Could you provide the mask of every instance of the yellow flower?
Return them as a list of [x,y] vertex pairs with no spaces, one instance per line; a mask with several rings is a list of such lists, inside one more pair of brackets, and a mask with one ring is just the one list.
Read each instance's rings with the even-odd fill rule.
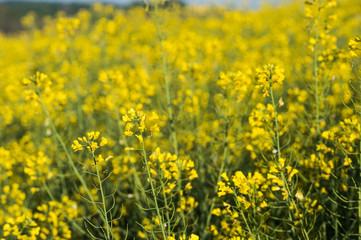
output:
[[159,132],[160,130],[157,124],[154,124],[151,128],[150,126],[150,131],[155,132]]
[[80,144],[78,140],[74,140],[72,146],[71,146],[75,153],[77,151],[83,150],[83,146]]
[[219,186],[218,195],[218,197],[228,194],[231,194],[235,192],[230,188],[231,187],[226,186],[224,182],[220,181],[217,185]]
[[194,169],[193,168],[190,172],[189,177],[188,176],[189,180],[193,180],[197,178],[198,178],[198,174],[196,170]]
[[221,174],[221,177],[228,182],[229,181],[229,177],[228,179],[226,172],[225,172]]
[[[100,143],[96,142],[95,140],[99,139],[100,133],[99,131],[91,131],[91,132],[86,133],[87,137],[83,136],[84,137],[78,137],[78,139],[73,141],[72,148],[75,152],[81,150],[83,150],[85,146],[91,153],[101,146],[105,146],[103,145],[107,144],[107,139],[103,137],[101,139]],[[79,143],[79,142],[83,143],[83,145]]]
[[264,208],[268,206],[268,205],[264,200],[260,205],[261,208]]
[[94,132],[93,130],[92,132],[88,132],[87,135],[89,141],[92,141],[98,139],[98,138],[100,134],[100,132],[98,131]]
[[348,44],[348,45],[350,52],[349,52],[351,56],[352,57],[356,57],[354,58],[358,57],[359,54],[358,53],[361,49],[360,42],[361,44],[361,38],[359,37],[355,37],[355,38],[350,40]]
[[134,119],[136,115],[135,109],[133,108],[132,108],[128,111],[128,115],[129,114],[131,119]]
[[157,114],[158,113],[153,112],[152,113],[148,118],[150,121],[153,121],[158,119],[159,118]]
[[124,135],[128,136],[132,136],[133,134],[133,130],[132,132],[134,125],[134,124],[130,122],[129,121],[126,125]]
[[284,69],[278,66],[272,65],[273,64],[268,64],[263,66],[263,68],[257,68],[256,71],[257,75],[258,83],[257,87],[259,87],[263,88],[263,96],[269,96],[268,91],[268,89],[275,86],[282,85],[284,78],[285,78],[284,73]]
[[214,209],[213,209],[211,213],[212,215],[221,216],[222,213],[220,208],[216,208]]
[[140,131],[140,132],[144,132],[146,129],[146,127],[144,121],[144,117],[140,122],[138,128]]
[[349,158],[347,156],[344,160],[344,166],[349,166],[352,162],[353,161]]
[[198,236],[194,234],[192,234],[188,240],[199,240],[199,236]]
[[99,155],[96,159],[97,164],[98,163],[100,163],[104,162],[104,159],[102,155]]
[[286,189],[284,187],[282,190],[282,195],[284,196],[283,199],[284,200],[286,200],[288,197],[288,193]]
[[350,50],[350,53],[351,57],[357,58],[358,56],[356,52],[352,50]]
[[281,165],[281,167],[284,167],[285,163],[285,159],[283,158],[279,158],[279,160],[278,160]]
[[358,43],[354,40],[352,39],[351,39],[348,44],[350,50],[356,50],[357,48]]
[[95,151],[98,147],[99,149],[98,143],[96,142],[91,142],[91,144],[87,146],[87,149],[91,152]]
[[107,140],[107,139],[103,137],[102,136],[101,141],[99,145],[102,146],[106,145],[108,141]]
[[138,134],[134,135],[137,137],[140,143],[143,143],[143,137],[140,135],[136,135]]
[[289,166],[286,167],[287,169],[288,174],[289,172],[288,181],[291,181],[292,177],[299,172],[298,170],[293,168]]
[[130,122],[132,119],[126,114],[122,116],[122,120],[125,122]]

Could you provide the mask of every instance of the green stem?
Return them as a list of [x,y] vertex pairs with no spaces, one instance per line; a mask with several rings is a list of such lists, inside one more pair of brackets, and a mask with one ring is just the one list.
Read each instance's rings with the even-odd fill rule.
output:
[[[122,140],[126,148],[130,147],[129,146],[126,136],[123,133],[123,128],[121,124],[121,119],[115,99],[115,95],[114,88],[115,90],[115,85],[113,82],[112,93],[113,99],[113,103],[115,110],[116,117],[118,128],[118,130],[121,137],[122,135]],[[135,184],[134,191],[134,195],[137,202],[140,203],[140,199],[141,199],[138,192],[138,187],[141,186],[141,182],[139,177],[137,174],[137,170],[133,161],[131,161],[131,156],[129,151],[125,151],[127,152],[127,156],[131,164],[132,169],[133,171],[132,173]],[[141,191],[142,196],[145,200],[146,199],[146,195],[145,195],[144,191]],[[122,177],[120,174],[119,178]],[[120,179],[117,180],[120,181]]]
[[[228,161],[228,149],[229,151],[228,144],[228,139],[229,115],[229,106],[227,105],[226,111],[224,135],[225,136],[224,149],[222,161],[221,166],[217,179],[217,183],[216,182],[215,188],[215,192],[217,195],[218,189],[218,182],[220,182],[221,178],[221,174],[223,173],[226,163],[229,164]],[[212,200],[210,210],[209,210],[207,218],[206,223],[203,230],[203,237],[206,237],[207,233],[207,227],[209,226],[212,216],[211,212],[213,211],[215,204],[216,197],[215,199],[215,196]]]
[[[275,139],[277,148],[278,158],[277,165],[279,164],[279,160],[281,157],[280,138],[279,133],[278,116],[275,102],[274,97],[272,86],[270,86],[270,94],[274,111],[274,118],[276,130],[276,135]],[[297,206],[291,194],[292,193],[288,185],[288,182],[286,178],[283,170],[279,172],[281,173],[281,179],[284,184],[285,187],[287,192],[287,204],[289,208],[290,206],[289,200],[291,203],[295,208],[297,215],[300,216]],[[300,219],[300,221],[302,228],[302,233],[304,237],[308,240],[309,239],[308,234],[303,223],[302,219]],[[290,221],[293,222],[293,219],[291,214],[289,214]],[[292,228],[293,233],[294,232],[294,228]]]
[[236,191],[237,190],[233,189],[235,198],[239,211],[241,214],[244,222],[245,222],[247,230],[248,230],[251,236],[251,239],[256,239],[256,237],[252,230],[251,229],[246,218],[242,209],[242,204],[239,202],[238,197],[236,193]]
[[163,237],[164,240],[168,239],[167,238],[164,227],[162,219],[158,205],[157,198],[157,194],[156,196],[155,189],[153,184],[153,180],[151,176],[149,165],[148,166],[147,154],[145,150],[144,141],[142,141],[142,149],[143,153],[144,163],[145,164],[148,177],[150,184],[153,197],[157,213],[158,218],[159,220],[159,224],[160,224]]
[[175,120],[173,115],[172,108],[170,89],[170,81],[168,71],[167,62],[165,54],[165,52],[163,44],[163,36],[160,28],[159,17],[158,8],[158,4],[156,1],[154,8],[156,19],[156,26],[159,40],[160,44],[162,59],[162,70],[165,83],[166,98],[167,110],[168,115],[170,124],[171,136],[173,143],[174,150],[176,155],[178,156],[178,144],[176,136],[175,127]]
[[89,198],[89,200],[92,204],[95,209],[100,215],[103,221],[105,221],[101,211],[96,204],[92,195],[84,179],[79,172],[73,161],[67,148],[64,142],[61,138],[52,120],[51,119],[47,109],[41,97],[40,90],[37,85],[37,89],[36,93],[38,96],[44,113],[46,118],[50,120],[49,121],[53,134],[54,133],[55,137],[58,141],[63,149],[69,164],[77,177],[81,183],[82,187],[83,186],[86,193]]
[[[156,27],[160,46],[161,50],[162,62],[162,70],[165,83],[166,98],[167,110],[170,126],[170,136],[173,143],[173,146],[176,156],[179,157],[178,141],[177,140],[175,128],[175,120],[173,114],[172,104],[171,100],[170,85],[171,79],[170,81],[168,70],[167,61],[163,44],[164,39],[161,30],[159,19],[158,5],[158,1],[156,0],[154,4],[154,10]],[[182,171],[180,163],[178,158],[177,165],[178,170],[177,191],[180,198],[181,198],[181,194],[182,188],[181,181]],[[179,209],[184,227],[186,228],[185,216],[183,209]]]
[[[358,215],[359,219],[358,224],[358,239],[361,240],[361,185],[359,185],[358,190]],[[359,68],[358,64],[357,64],[355,69],[357,78],[359,82],[359,95],[360,93],[359,100],[359,109],[356,108],[356,112],[357,110],[359,114],[359,123],[361,126],[361,79],[358,72]],[[360,137],[359,148],[359,156],[358,160],[359,168],[359,176],[361,180],[361,128],[360,126],[359,139]]]
[[315,42],[316,41],[314,49],[313,64],[313,71],[314,79],[315,91],[316,111],[316,131],[319,136],[320,132],[320,115],[319,111],[320,106],[320,102],[318,90],[319,86],[318,71],[318,57],[319,37],[319,31],[320,13],[321,1],[319,1],[318,14],[317,18],[316,33],[315,38],[316,38]]
[[274,116],[276,131],[276,135],[275,139],[277,148],[277,152],[278,158],[279,160],[281,157],[280,139],[279,133],[278,116],[276,108],[272,86],[270,86],[270,94],[272,102],[272,103],[274,110]]
[[111,239],[111,229],[109,225],[106,206],[106,201],[103,189],[103,186],[99,171],[98,166],[98,165],[95,158],[94,151],[91,151],[94,163],[96,170],[97,177],[101,194],[103,208],[105,221],[106,225],[107,238],[105,239]]
[[165,54],[165,52],[163,44],[164,39],[161,31],[159,19],[158,7],[158,3],[159,2],[155,1],[154,8],[156,27],[160,46],[161,50],[162,60],[162,70],[165,83],[166,98],[167,110],[170,124],[171,136],[173,143],[174,150],[176,155],[178,156],[178,144],[176,136],[175,127],[175,120],[173,115],[172,108],[170,89],[170,81],[168,71],[167,62]]
[[[221,181],[221,174],[223,173],[228,152],[228,146],[226,145],[224,149],[222,161],[220,170],[217,178],[217,182],[214,190],[217,195],[218,189],[218,185],[217,183]],[[212,216],[212,214],[211,214],[215,206],[215,203],[216,197],[213,197],[211,202],[211,206],[209,210],[205,225],[203,228],[203,237],[204,239],[207,235],[208,234],[207,229],[210,223]]]
[[[171,224],[170,224],[171,222],[169,213],[168,208],[168,199],[167,199],[164,187],[164,182],[161,180],[163,196],[164,200],[164,202],[166,210],[167,226],[167,233],[169,237],[171,233]],[[162,178],[160,179],[163,179],[163,175]]]

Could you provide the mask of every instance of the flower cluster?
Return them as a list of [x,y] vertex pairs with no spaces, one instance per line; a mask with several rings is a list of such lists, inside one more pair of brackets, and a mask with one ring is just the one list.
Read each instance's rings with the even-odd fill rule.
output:
[[284,69],[278,66],[276,66],[272,64],[268,64],[263,66],[263,68],[258,68],[256,69],[257,75],[257,79],[258,83],[257,87],[262,88],[263,88],[263,96],[269,96],[269,88],[276,87],[277,87],[283,84],[283,81],[285,77],[284,74]]
[[242,71],[238,71],[236,72],[221,72],[218,80],[217,83],[226,93],[228,95],[231,97],[235,97],[238,102],[239,102],[246,98],[252,86],[252,81],[251,77],[246,74],[241,72]]
[[49,77],[45,74],[37,71],[35,75],[34,75],[29,78],[24,78],[23,81],[24,86],[28,87],[33,87],[33,89],[26,90],[25,92],[26,100],[38,99],[38,96],[41,90],[44,94],[48,95],[51,93],[51,89],[52,83]]
[[258,172],[256,172],[252,175],[250,172],[246,178],[242,171],[238,171],[231,177],[232,183],[225,173],[222,174],[223,181],[217,182],[220,187],[218,191],[218,196],[222,196],[227,194],[231,194],[235,196],[235,200],[238,206],[246,210],[252,205],[251,203],[255,204],[255,199],[257,199],[256,202],[258,202],[262,208],[267,206],[267,204],[264,200],[264,193],[268,188],[268,184],[266,179]]
[[159,128],[158,124],[156,120],[160,117],[154,112],[148,115],[141,111],[137,111],[136,112],[134,108],[131,108],[128,112],[127,114],[123,115],[122,119],[125,124],[125,128],[124,135],[129,136],[135,135],[141,144],[144,140],[143,136],[151,136],[154,132],[159,132]]
[[361,38],[359,37],[355,37],[355,38],[350,40],[348,46],[349,46],[350,54],[353,57],[358,57],[360,53],[359,53],[361,50]]
[[[170,193],[176,186],[178,180],[180,180],[179,177],[181,177],[182,181],[185,185],[183,190],[187,191],[192,189],[192,185],[191,183],[194,179],[198,178],[198,173],[194,168],[195,166],[193,161],[187,157],[178,157],[169,153],[161,152],[159,147],[149,156],[149,165],[152,167],[151,172],[154,177],[158,176],[159,177],[163,178],[166,183],[167,181],[165,192]],[[183,175],[179,175],[180,172]]]
[[75,35],[76,31],[79,27],[80,23],[80,19],[76,18],[67,18],[63,17],[59,19],[57,24],[56,27],[60,36],[60,37],[64,39],[68,37],[72,37]]
[[[361,11],[359,0],[306,0],[304,5],[297,3],[247,11],[179,6],[173,1],[151,0],[148,14],[141,5],[122,9],[99,3],[68,16],[63,12],[42,19],[31,12],[21,20],[24,28],[12,34],[0,33],[0,111],[0,239],[123,239],[127,238],[152,239],[215,239],[226,240],[257,239],[337,239],[359,237],[360,191],[361,124],[360,109],[360,69],[361,37],[359,15]],[[105,139],[100,132],[87,129],[98,129],[107,134]]]
[[106,145],[107,143],[107,139],[103,137],[100,139],[100,143],[99,141],[97,141],[100,135],[100,132],[98,131],[92,131],[87,133],[87,136],[79,137],[78,140],[74,140],[72,146],[71,145],[72,149],[76,152],[77,151],[83,150],[85,148],[91,152],[93,152],[100,147]]

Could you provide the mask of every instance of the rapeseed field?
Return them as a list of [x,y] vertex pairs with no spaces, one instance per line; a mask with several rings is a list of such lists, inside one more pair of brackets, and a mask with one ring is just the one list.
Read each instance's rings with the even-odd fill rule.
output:
[[359,0],[318,0],[296,1],[278,6],[264,6],[254,11],[221,7],[183,7],[168,1],[152,0],[139,7],[123,10],[110,5],[94,4],[90,10],[81,10],[71,17],[60,11],[56,16],[40,19],[31,12],[22,18],[24,30],[10,34],[0,33],[0,239],[42,240],[79,239],[153,239],[178,240],[218,239],[222,240],[307,239],[361,239],[361,4]]

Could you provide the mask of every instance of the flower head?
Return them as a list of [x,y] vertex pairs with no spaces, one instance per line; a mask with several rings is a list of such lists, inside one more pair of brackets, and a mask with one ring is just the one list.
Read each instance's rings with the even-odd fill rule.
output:
[[359,37],[355,37],[355,38],[350,40],[348,45],[349,47],[351,57],[358,57],[360,53],[359,53],[361,50],[361,38]]
[[98,148],[107,144],[107,139],[103,137],[102,137],[100,142],[96,141],[97,140],[99,139],[100,133],[99,131],[91,131],[86,134],[86,136],[80,137],[79,136],[77,140],[74,140],[72,146],[71,146],[74,151],[74,152],[82,150],[85,148],[89,150],[91,152],[93,152]]
[[159,132],[159,127],[157,122],[156,122],[159,118],[157,114],[154,112],[147,114],[141,111],[137,111],[133,108],[131,108],[126,114],[122,116],[122,119],[125,124],[125,128],[124,135],[129,136],[135,135],[140,143],[144,142],[144,137],[146,136],[150,136],[155,132]]
[[284,74],[284,69],[278,66],[276,66],[272,64],[268,64],[263,66],[263,68],[256,68],[258,84],[257,87],[263,88],[263,96],[269,96],[268,91],[269,88],[276,86],[282,85],[285,77]]

